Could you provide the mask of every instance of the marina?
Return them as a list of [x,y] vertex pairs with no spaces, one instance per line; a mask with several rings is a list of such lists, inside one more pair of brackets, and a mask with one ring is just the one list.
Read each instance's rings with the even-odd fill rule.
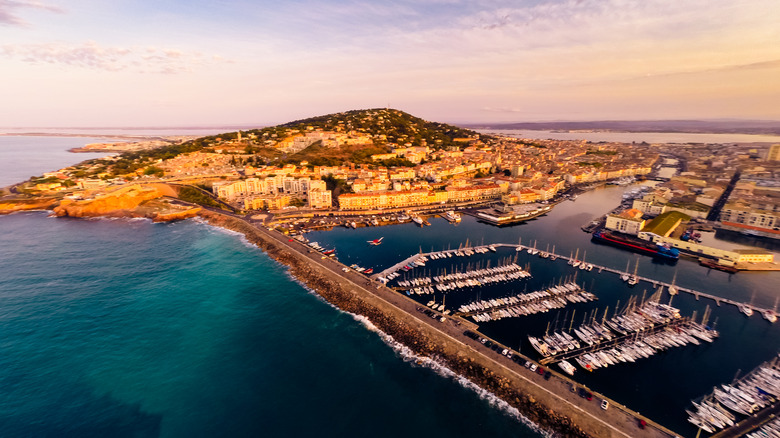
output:
[[[764,319],[759,309],[772,310],[776,296],[770,293],[776,273],[735,275],[702,267],[692,260],[682,259],[674,263],[662,263],[651,257],[591,242],[590,236],[580,231],[580,224],[609,210],[625,188],[606,187],[578,195],[577,201],[558,204],[545,218],[500,228],[481,223],[474,217],[465,214],[456,229],[443,218],[430,217],[430,227],[421,228],[410,223],[383,228],[382,251],[377,251],[365,242],[380,236],[368,229],[336,229],[307,236],[324,246],[337,248],[340,262],[374,266],[374,274],[369,278],[379,283],[384,278],[399,297],[414,300],[435,322],[445,317],[449,320],[458,321],[492,346],[501,345],[496,355],[507,349],[507,354],[574,379],[578,388],[585,387],[597,397],[609,397],[610,410],[624,405],[675,430],[678,436],[695,436],[696,430],[683,414],[687,403],[703,391],[702,382],[727,381],[738,368],[748,369],[776,354],[779,339],[765,333],[776,333],[778,326]],[[547,361],[530,346],[527,336],[543,337],[546,325],[550,325],[550,333],[566,332],[584,348],[591,347],[574,332],[584,323],[601,322],[607,306],[609,318],[633,297],[639,302],[644,289],[662,290],[662,303],[670,303],[701,325],[702,313],[709,303],[711,310],[710,323],[721,335],[711,343],[698,338],[699,346],[692,342],[678,348],[653,349],[655,354],[586,372],[576,359],[560,356],[557,362]],[[507,317],[478,321],[468,314],[460,313],[461,306],[474,302],[488,303],[562,284],[573,280],[583,289],[598,297],[598,301],[567,303],[566,307],[515,317]],[[533,274],[527,279],[476,285],[424,294],[406,293],[411,288],[399,286],[396,282],[430,277],[430,288],[435,286],[433,277],[500,266],[508,261]],[[754,316],[749,318],[739,311],[738,303],[755,310]],[[632,287],[620,277],[635,275],[637,284]],[[574,367],[573,376],[560,365],[564,360]],[[702,372],[701,363],[718,363],[719,367],[708,367]],[[663,407],[650,402],[659,399],[667,400]],[[671,408],[680,414],[666,415]],[[623,335],[613,332],[613,339]]]
[[[777,309],[769,308],[747,303],[676,285],[672,282],[666,282],[639,275],[634,272],[588,263],[588,270],[595,270],[599,273],[607,272],[623,276],[634,285],[640,282],[644,282],[656,287],[665,287],[672,290],[674,295],[680,292],[691,294],[698,300],[704,298],[714,301],[717,306],[724,304],[735,306],[740,309],[748,309],[752,312],[757,312],[767,316],[767,320],[772,320]],[[478,246],[473,248],[469,247],[453,250],[415,254],[374,275],[381,281],[394,273],[404,269],[404,267],[416,266],[415,261],[432,257],[444,257],[448,258],[453,256],[468,257],[475,254],[488,252],[487,246]],[[533,246],[526,246],[519,244],[496,243],[489,246],[496,248],[515,248],[516,252],[527,251],[532,254],[540,254],[540,257],[552,261],[560,259],[575,267],[579,267],[582,262],[575,256],[567,256],[550,252],[541,252]]]
[[[696,401],[691,402],[695,409],[686,411],[689,422],[704,432],[711,433],[724,429],[723,434],[737,434],[729,429],[747,417],[756,417],[766,412],[776,411],[778,398],[780,398],[780,367],[777,357],[772,360],[764,363],[739,379],[734,379],[731,383],[718,386],[713,388],[712,392]],[[775,430],[773,426],[768,430]]]

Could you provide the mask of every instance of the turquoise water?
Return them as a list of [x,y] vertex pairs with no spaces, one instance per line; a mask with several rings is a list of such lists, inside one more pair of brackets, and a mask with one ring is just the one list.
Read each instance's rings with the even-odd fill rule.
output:
[[[0,217],[0,437],[108,437],[281,436],[471,437],[476,436],[521,437],[540,436],[487,394],[481,394],[426,361],[420,365],[353,316],[337,310],[295,282],[282,267],[236,235],[193,221],[157,225],[144,220],[86,220],[50,218],[40,211]],[[0,173],[25,164],[25,153],[36,153],[34,147],[10,154],[0,146]],[[40,138],[39,152],[59,148],[68,143],[62,139]],[[47,156],[50,169],[66,165],[59,157]]]
[[0,303],[0,388],[0,436],[366,436],[537,436],[529,429],[452,379],[440,377],[435,370],[410,364],[352,316],[336,310],[291,280],[283,268],[238,238],[193,221],[158,226],[146,221],[52,219],[39,212],[0,217]]
[[[236,236],[193,221],[165,225],[133,220],[79,220],[47,218],[43,212],[0,216],[0,402],[0,436],[366,436],[538,436],[489,397],[467,388],[436,367],[420,366],[353,317],[336,310],[294,282],[280,266]],[[496,228],[467,217],[456,227],[436,217],[424,230],[411,224],[380,228],[336,229],[307,235],[327,247],[335,247],[340,260],[381,269],[419,251],[493,242],[555,244],[557,253],[586,252],[588,262],[622,269],[639,261],[639,274],[692,288],[769,307],[776,302],[780,273],[741,273],[734,275],[706,269],[687,259],[670,266],[608,246],[594,244],[578,227],[615,206],[624,188],[609,188],[582,194],[576,202],[563,202],[545,217],[512,227]],[[676,349],[649,359],[575,377],[583,383],[688,436],[696,433],[686,422],[684,412],[692,400],[780,352],[780,325],[771,325],[756,315],[748,320],[734,308],[681,293],[673,302],[687,315],[703,312],[708,304],[722,336],[714,344]],[[547,324],[562,326],[575,310],[575,325],[594,309],[611,309],[654,288],[645,282],[630,290],[612,274],[578,271],[578,280],[600,297],[596,303],[576,305],[559,313],[481,324],[481,331],[532,356],[524,337],[543,333]],[[482,298],[534,290],[573,273],[565,262],[545,260],[518,253],[518,264],[531,266],[532,280],[478,291]],[[84,139],[37,138],[40,143],[12,153],[0,136],[0,180],[24,167],[27,153],[65,149],[82,144]],[[79,160],[83,155],[62,153],[38,154],[49,171]],[[428,262],[428,271],[475,264],[478,257]],[[473,293],[449,294],[448,308],[474,298]],[[485,258],[516,255],[515,251],[505,250]],[[378,248],[365,241],[385,237]]]

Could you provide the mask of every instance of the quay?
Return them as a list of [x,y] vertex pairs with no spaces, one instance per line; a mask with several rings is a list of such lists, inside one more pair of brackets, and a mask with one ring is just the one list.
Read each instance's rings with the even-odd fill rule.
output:
[[[731,299],[718,296],[654,279],[637,275],[637,279],[651,284],[655,287],[667,287],[674,286],[678,292],[683,292],[693,295],[696,299],[705,298],[712,300],[719,306],[722,304],[732,305],[737,307],[746,306],[758,312],[764,312],[772,309],[763,308],[750,304]],[[374,278],[385,277],[390,273],[395,272],[412,262],[421,257],[429,257],[432,253],[455,252],[458,250],[446,250],[415,254],[371,277]],[[592,265],[599,273],[604,271],[620,275],[628,274],[633,275],[632,273],[615,268],[597,265]],[[532,249],[532,247],[519,244],[496,243],[490,245],[497,248],[502,247],[509,247],[516,248],[517,251]],[[550,258],[546,259],[554,262],[553,258],[570,262],[573,258],[561,254],[557,254],[550,252]],[[489,245],[481,245],[470,249],[487,247]],[[466,248],[460,248],[461,251]]]

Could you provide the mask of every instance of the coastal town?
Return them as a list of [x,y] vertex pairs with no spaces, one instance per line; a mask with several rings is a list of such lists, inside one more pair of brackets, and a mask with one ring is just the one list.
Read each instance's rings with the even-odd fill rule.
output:
[[288,233],[325,226],[387,224],[410,219],[409,213],[438,214],[463,209],[496,226],[515,223],[546,213],[556,203],[603,184],[625,184],[638,180],[655,180],[652,188],[586,227],[626,235],[638,243],[668,245],[701,259],[704,264],[720,269],[776,269],[771,251],[711,247],[697,238],[700,230],[736,233],[773,240],[780,238],[780,145],[640,144],[555,140],[532,140],[484,133],[427,122],[396,110],[378,109],[335,114],[269,128],[235,132],[197,139],[175,138],[175,144],[153,148],[130,145],[127,152],[51,172],[13,187],[14,193],[82,205],[122,187],[136,184],[171,183],[201,192],[192,200],[209,202],[204,205],[268,217],[268,224]]
[[[499,227],[523,223],[554,211],[559,204],[603,188],[627,187],[620,204],[578,225],[596,241],[625,251],[627,261],[635,253],[652,257],[655,263],[675,263],[681,256],[696,260],[703,269],[730,273],[780,270],[772,251],[780,237],[780,154],[779,144],[654,144],[532,139],[470,130],[421,120],[396,110],[380,109],[334,114],[273,127],[239,131],[194,139],[179,138],[155,148],[139,148],[57,170],[3,189],[0,213],[46,209],[65,217],[145,217],[161,223],[198,216],[215,225],[240,232],[279,261],[291,267],[295,276],[339,308],[369,317],[382,330],[406,345],[417,345],[417,354],[440,357],[449,367],[499,395],[540,424],[571,436],[677,436],[670,429],[602,394],[594,394],[573,375],[646,358],[669,348],[712,343],[719,335],[708,323],[709,308],[702,318],[683,316],[670,303],[679,290],[737,306],[744,313],[758,311],[769,323],[777,320],[777,310],[714,296],[637,275],[639,261],[623,270],[587,263],[584,254],[565,254],[530,243],[483,245],[472,242],[442,251],[422,251],[377,272],[339,259],[336,252],[306,238],[307,233],[341,228],[358,229],[414,223],[423,230],[436,216],[456,225],[466,215],[481,223]],[[630,288],[641,280],[659,289],[647,299],[634,297],[610,318],[605,308],[599,324],[594,307],[590,318],[575,327],[573,311],[568,329],[527,338],[539,357],[485,335],[480,327],[493,321],[517,319],[599,299],[572,277],[541,289],[507,296],[459,302],[450,290],[488,288],[533,277],[529,267],[515,263],[522,252],[548,262],[559,259],[578,271],[617,273]],[[728,425],[699,412],[689,422],[712,434]],[[714,239],[717,234],[761,241],[762,246],[733,245],[730,240]],[[445,259],[477,260],[480,254],[502,258],[468,262],[460,271]],[[773,363],[756,372],[772,381],[778,365]],[[367,240],[368,248],[383,245],[383,236]],[[777,406],[767,402],[761,415],[770,416]],[[663,287],[669,291],[669,304],[660,303]],[[732,396],[722,396],[721,404],[738,403]]]

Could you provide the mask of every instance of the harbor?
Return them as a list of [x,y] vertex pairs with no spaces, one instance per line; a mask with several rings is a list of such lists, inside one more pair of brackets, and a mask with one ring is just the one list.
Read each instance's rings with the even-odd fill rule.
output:
[[[625,405],[652,419],[660,418],[680,436],[694,436],[696,431],[684,415],[686,404],[704,391],[702,384],[730,378],[736,369],[752,368],[759,362],[775,355],[779,346],[776,338],[766,333],[777,333],[778,326],[761,317],[762,310],[773,310],[775,295],[771,293],[776,273],[740,274],[734,275],[706,268],[682,258],[677,263],[658,263],[653,258],[594,243],[579,228],[589,217],[596,218],[612,207],[624,188],[607,187],[579,195],[576,201],[563,202],[541,219],[501,228],[479,223],[473,216],[463,215],[461,223],[452,223],[437,217],[428,218],[431,225],[421,228],[411,223],[384,227],[380,233],[370,228],[341,228],[306,236],[329,248],[337,248],[338,260],[347,265],[354,263],[375,268],[370,280],[393,277],[387,283],[399,297],[413,300],[433,318],[446,317],[476,326],[471,329],[481,338],[493,341],[512,354],[533,358],[542,366],[566,375],[556,362],[540,363],[544,358],[531,348],[527,336],[540,336],[548,324],[563,329],[574,319],[576,328],[584,318],[596,313],[600,319],[607,308],[614,310],[634,297],[638,300],[648,288],[650,294],[662,289],[662,303],[672,302],[687,319],[698,314],[696,321],[701,321],[707,306],[711,307],[709,325],[714,325],[721,336],[711,343],[699,339],[700,345],[691,343],[681,348],[666,348],[647,358],[587,372],[573,359],[575,383],[609,398],[612,406]],[[472,314],[460,312],[461,306],[476,302],[488,302],[550,288],[571,280],[597,297],[597,301],[567,303],[566,307],[525,315],[475,321]],[[507,260],[532,274],[528,278],[442,290],[435,289],[434,277],[501,266]],[[396,281],[410,281],[429,277],[433,293],[417,294],[409,291],[417,286],[399,286]],[[685,383],[677,386],[673,395],[664,390],[668,385],[649,382],[667,382],[671,376],[685,379]],[[700,363],[719,363],[703,375],[696,369]],[[652,398],[669,400],[663,408],[648,403]],[[756,310],[752,318],[740,311],[740,305]],[[637,284],[632,286],[620,277],[636,275]],[[373,246],[365,242],[384,236],[381,246]],[[573,266],[577,259],[585,259],[584,268]],[[670,417],[665,413],[670,410],[680,413]],[[421,257],[423,266],[416,266]]]
[[[762,314],[770,314],[778,309],[762,306],[743,301],[735,300],[677,285],[672,282],[667,282],[635,274],[630,271],[588,263],[590,270],[594,270],[599,273],[607,272],[621,276],[633,276],[639,282],[643,282],[657,288],[663,287],[676,293],[680,292],[690,294],[697,300],[703,298],[711,300],[718,306],[724,305],[731,305],[740,308],[748,307],[754,311]],[[444,251],[414,254],[372,276],[374,278],[386,282],[387,276],[407,268],[407,272],[411,266],[416,266],[415,261],[443,255],[446,257],[454,255],[458,257],[469,257],[469,251],[472,255],[486,252],[489,246],[477,246]],[[540,258],[553,262],[559,259],[570,264],[581,261],[574,257],[547,251],[547,258],[540,254]],[[520,244],[497,243],[489,245],[495,248],[505,247],[514,248],[516,252],[537,250],[535,246],[528,246]]]

